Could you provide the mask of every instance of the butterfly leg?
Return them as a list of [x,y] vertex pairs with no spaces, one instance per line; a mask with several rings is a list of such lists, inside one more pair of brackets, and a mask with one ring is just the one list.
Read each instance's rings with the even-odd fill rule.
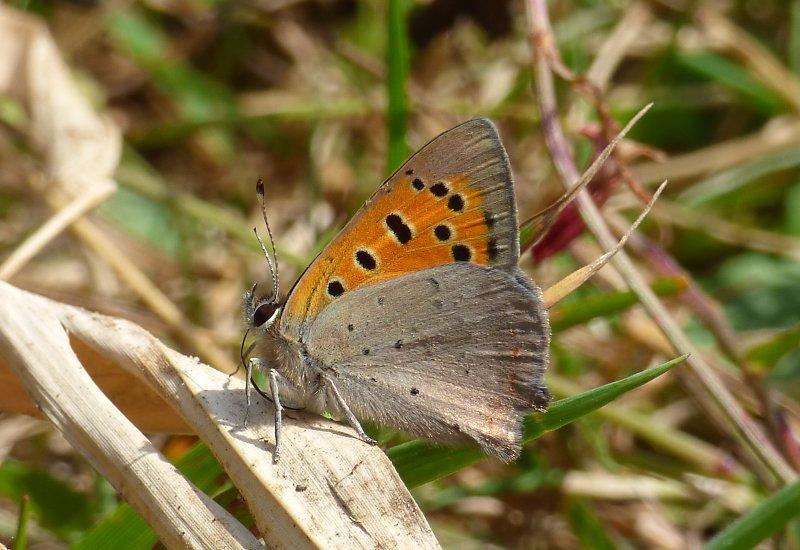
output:
[[350,425],[356,432],[359,438],[363,441],[371,445],[375,445],[377,442],[365,433],[361,425],[344,400],[338,390],[332,378],[326,375],[323,375],[326,386],[330,389],[335,399],[340,410],[344,412]]
[[279,448],[282,420],[282,414],[283,408],[280,401],[280,394],[278,382],[278,375],[275,369],[271,369],[269,372],[269,378],[270,386],[275,408],[274,428],[275,432],[275,451],[273,457],[273,463],[277,463],[279,458]]
[[251,402],[251,377],[254,366],[259,369],[260,363],[257,358],[250,358],[246,365],[245,393],[246,403],[246,407],[244,419],[244,427],[248,427],[249,414]]

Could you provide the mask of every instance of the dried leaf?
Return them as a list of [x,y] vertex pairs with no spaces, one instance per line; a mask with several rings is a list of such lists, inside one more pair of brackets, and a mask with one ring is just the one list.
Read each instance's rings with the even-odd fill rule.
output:
[[[156,412],[164,416],[175,415],[172,406],[211,449],[243,495],[268,546],[282,547],[358,547],[395,546],[400,542],[424,548],[439,547],[425,519],[383,451],[359,441],[350,428],[317,416],[291,412],[285,415],[280,463],[273,464],[274,437],[271,404],[257,400],[248,429],[241,426],[244,415],[244,384],[167,347],[142,328],[130,322],[54,302],[0,283],[0,352],[46,415],[63,431],[72,444],[98,467],[166,542],[177,541],[175,533],[182,532],[215,548],[229,544],[210,543],[215,535],[249,546],[238,534],[239,524],[232,525],[202,496],[186,497],[188,483],[171,469],[165,474],[164,460],[105,397],[87,374],[90,369],[98,379],[122,368],[163,399]],[[125,387],[110,398],[125,396]],[[68,343],[65,330],[69,333],[74,347]]]

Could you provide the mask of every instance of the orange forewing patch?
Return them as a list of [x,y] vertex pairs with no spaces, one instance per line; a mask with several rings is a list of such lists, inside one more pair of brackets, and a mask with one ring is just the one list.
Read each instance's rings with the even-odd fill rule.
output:
[[464,176],[438,182],[424,182],[410,174],[398,179],[395,184],[380,191],[314,261],[293,290],[285,307],[284,314],[297,319],[311,319],[341,293],[420,270],[457,261],[466,261],[486,266],[491,262],[489,228],[483,208],[484,197]]

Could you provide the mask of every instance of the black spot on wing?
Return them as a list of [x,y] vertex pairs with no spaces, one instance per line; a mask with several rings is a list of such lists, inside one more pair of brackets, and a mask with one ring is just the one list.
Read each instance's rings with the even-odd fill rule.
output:
[[472,253],[469,247],[465,245],[461,244],[456,244],[452,246],[451,250],[454,261],[468,261],[472,258]]
[[430,188],[431,193],[437,197],[443,197],[448,194],[449,190],[446,184],[442,182],[438,182],[433,185]]
[[377,266],[376,260],[373,255],[369,252],[365,250],[358,250],[355,255],[355,259],[358,264],[363,268],[367,270],[374,270]]
[[494,261],[497,257],[499,250],[496,240],[494,238],[490,238],[487,245],[487,255],[490,261]]
[[452,234],[451,230],[448,226],[441,224],[434,227],[434,235],[438,240],[443,242],[449,240]]
[[449,198],[448,203],[448,208],[455,212],[459,212],[463,210],[464,206],[464,201],[460,194],[454,194]]
[[344,286],[339,280],[333,280],[328,283],[327,287],[327,291],[330,296],[335,298],[343,294],[345,290]]
[[406,244],[412,239],[412,233],[411,229],[398,214],[392,213],[386,217],[386,224],[389,229],[394,235],[397,240],[400,244]]
[[425,185],[423,181],[419,178],[414,178],[412,182],[412,186],[415,190],[420,191],[424,189]]

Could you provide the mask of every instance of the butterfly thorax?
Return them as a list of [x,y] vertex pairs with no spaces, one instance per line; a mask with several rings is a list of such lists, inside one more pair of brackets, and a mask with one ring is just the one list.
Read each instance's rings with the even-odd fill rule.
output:
[[316,411],[326,410],[326,396],[323,387],[322,376],[322,367],[309,354],[301,341],[297,341],[287,336],[282,332],[280,323],[278,322],[266,328],[257,349],[257,354],[266,368],[274,368],[292,388],[281,387],[282,396],[285,391],[292,403]]

